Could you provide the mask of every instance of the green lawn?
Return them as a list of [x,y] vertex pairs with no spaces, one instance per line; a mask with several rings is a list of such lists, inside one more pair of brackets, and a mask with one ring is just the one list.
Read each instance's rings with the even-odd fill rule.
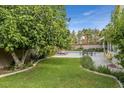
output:
[[12,88],[19,87],[38,87],[47,88],[47,87],[51,88],[55,88],[59,87],[62,88],[66,87],[68,88],[73,87],[77,88],[84,87],[119,87],[118,83],[114,80],[110,78],[102,76],[97,75],[86,71],[81,68],[80,67],[80,59],[76,58],[53,58],[45,60],[40,63],[34,68],[33,69],[26,72],[20,73],[12,76],[1,78],[0,79],[0,87],[14,87]]

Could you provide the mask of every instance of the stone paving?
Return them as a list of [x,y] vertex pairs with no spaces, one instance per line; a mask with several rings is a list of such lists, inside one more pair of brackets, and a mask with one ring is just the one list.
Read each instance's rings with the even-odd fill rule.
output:
[[[94,62],[94,65],[97,67],[101,66],[105,66],[109,68],[111,71],[116,72],[120,72],[120,71],[124,72],[124,69],[119,65],[115,62],[113,63],[108,60],[105,56],[104,53],[96,53],[95,55],[91,56]],[[112,68],[112,66],[113,66],[113,67]],[[114,66],[115,66],[115,67],[114,68]]]
[[105,66],[111,63],[105,58],[103,53],[96,53],[92,56],[91,57],[95,63],[94,63],[96,67],[101,66]]

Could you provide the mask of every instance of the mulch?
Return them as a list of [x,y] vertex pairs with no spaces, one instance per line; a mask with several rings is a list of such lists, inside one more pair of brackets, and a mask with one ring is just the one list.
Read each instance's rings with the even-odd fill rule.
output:
[[12,70],[2,69],[0,69],[0,75],[12,72]]

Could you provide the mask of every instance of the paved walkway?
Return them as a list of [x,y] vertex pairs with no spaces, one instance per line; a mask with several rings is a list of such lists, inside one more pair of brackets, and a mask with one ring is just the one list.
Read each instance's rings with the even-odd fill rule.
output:
[[123,71],[124,73],[124,69],[121,69],[123,68],[119,65],[115,63],[110,62],[104,55],[104,53],[96,53],[95,55],[91,56],[94,62],[94,65],[97,67],[101,66],[105,66],[109,68],[110,70],[114,72],[118,72]]
[[105,66],[111,63],[112,62],[110,62],[105,58],[103,53],[96,53],[92,56],[91,57],[95,63],[94,63],[96,67],[101,66]]

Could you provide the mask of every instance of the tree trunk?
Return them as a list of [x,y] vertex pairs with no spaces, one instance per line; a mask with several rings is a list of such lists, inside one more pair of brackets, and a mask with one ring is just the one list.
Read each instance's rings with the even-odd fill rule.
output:
[[21,62],[17,56],[15,52],[12,52],[11,54],[13,58],[16,65],[16,66],[20,66],[21,64]]
[[30,54],[30,50],[26,50],[26,51],[22,57],[22,61],[21,59],[22,64],[24,64],[26,57]]
[[27,56],[30,54],[30,50],[26,50],[22,57],[22,59],[20,61],[19,59],[15,52],[12,52],[11,54],[14,60],[15,64],[15,66],[20,68],[23,67],[24,64]]

